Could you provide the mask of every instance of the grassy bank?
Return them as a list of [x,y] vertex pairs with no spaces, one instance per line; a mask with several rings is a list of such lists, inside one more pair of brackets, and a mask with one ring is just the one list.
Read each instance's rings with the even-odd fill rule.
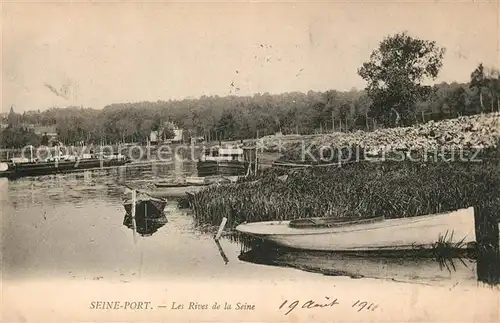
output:
[[360,216],[383,215],[387,218],[408,217],[450,211],[471,206],[487,206],[500,211],[500,164],[496,158],[478,163],[465,163],[461,162],[449,163],[388,162],[380,163],[361,162],[340,167],[315,167],[293,172],[284,180],[277,177],[276,171],[271,169],[260,179],[249,182],[211,187],[194,195],[193,206],[196,220],[200,224],[218,225],[224,216],[228,218],[228,227],[233,228],[238,224],[245,221],[249,222],[273,220],[285,220],[306,217],[331,216]]

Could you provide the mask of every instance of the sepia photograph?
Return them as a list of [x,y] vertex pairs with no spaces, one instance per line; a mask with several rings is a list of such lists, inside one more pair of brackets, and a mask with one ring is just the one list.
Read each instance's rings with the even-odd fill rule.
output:
[[212,2],[72,1],[36,2],[2,1],[0,146],[1,322],[430,322],[500,322],[500,1],[333,1],[311,2],[263,1]]

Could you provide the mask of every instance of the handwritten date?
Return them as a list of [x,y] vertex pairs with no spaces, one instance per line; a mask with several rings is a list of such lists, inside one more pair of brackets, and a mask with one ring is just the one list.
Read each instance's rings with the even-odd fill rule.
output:
[[354,303],[353,303],[352,307],[358,309],[358,312],[360,312],[363,310],[369,311],[367,310],[375,311],[376,308],[378,308],[378,305],[374,303],[369,303],[365,301],[362,301],[358,300]]
[[[336,298],[332,300],[328,297],[324,297],[326,298],[326,302],[321,303],[311,300],[304,302],[300,308],[304,309],[321,308],[328,307],[332,307],[336,305],[339,305],[338,301]],[[288,300],[285,300],[279,307],[280,310],[284,308],[287,310],[285,313],[286,316],[298,307],[300,303],[298,300],[296,300],[290,303],[288,303]],[[284,306],[288,304],[287,308]]]
[[[337,298],[325,297],[325,300],[320,302],[311,300],[302,303],[298,300],[291,302],[288,301],[290,300],[286,300],[279,306],[279,310],[284,310],[286,315],[290,314],[293,311],[298,308],[305,309],[323,308],[332,307],[336,306],[340,304]],[[357,301],[352,303],[351,307],[358,312],[365,311],[375,311],[379,307],[378,304],[366,302],[366,301],[357,300]]]

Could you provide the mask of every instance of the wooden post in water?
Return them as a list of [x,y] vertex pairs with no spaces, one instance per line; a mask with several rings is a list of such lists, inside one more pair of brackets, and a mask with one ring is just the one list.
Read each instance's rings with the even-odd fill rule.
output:
[[255,171],[254,175],[257,176],[257,157],[258,147],[257,149],[258,145],[259,135],[259,131],[257,130],[256,142],[255,147],[255,162],[254,173]]
[[150,161],[151,159],[151,145],[149,137],[147,139],[147,160]]
[[215,242],[218,248],[219,252],[225,263],[226,265],[229,261],[227,255],[226,255],[221,246],[218,240],[215,240]]
[[217,233],[215,237],[216,242],[217,241],[219,240],[221,236],[225,226],[227,222],[227,218],[225,217],[224,217],[220,225]]
[[478,205],[474,207],[476,237],[477,267],[477,273],[478,281],[491,285],[496,285],[500,283],[500,250],[499,235],[500,227],[497,218],[498,211],[493,203],[486,203],[483,205]]
[[257,176],[258,168],[258,164],[257,166],[258,161],[257,152],[257,148],[255,148],[255,169],[254,173],[255,171],[255,176]]
[[332,117],[331,115],[332,119],[332,133],[336,132],[335,131],[335,123],[334,112],[332,109]]
[[136,242],[136,224],[135,220],[136,216],[136,190],[132,190],[132,199],[131,212],[132,224],[133,228],[134,242]]

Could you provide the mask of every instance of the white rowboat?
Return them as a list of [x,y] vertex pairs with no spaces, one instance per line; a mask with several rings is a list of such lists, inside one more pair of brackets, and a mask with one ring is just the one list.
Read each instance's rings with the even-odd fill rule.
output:
[[375,218],[352,222],[345,221],[331,225],[306,225],[307,220],[303,219],[292,221],[274,221],[247,223],[241,224],[235,228],[239,232],[273,242],[281,246],[298,249],[330,251],[363,251],[386,250],[397,250],[423,248],[430,248],[441,238],[450,243],[455,243],[463,242],[463,248],[469,242],[476,242],[475,229],[474,211],[472,207],[448,213],[392,219]]

